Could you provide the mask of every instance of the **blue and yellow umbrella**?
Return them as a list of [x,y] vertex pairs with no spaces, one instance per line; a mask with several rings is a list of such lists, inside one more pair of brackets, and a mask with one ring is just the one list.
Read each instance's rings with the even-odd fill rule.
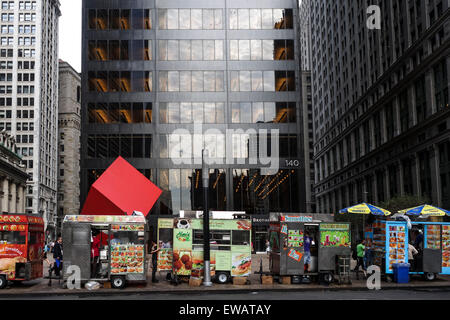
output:
[[379,216],[387,216],[391,214],[391,212],[387,210],[380,208],[370,204],[364,203],[356,205],[343,209],[338,212],[342,214],[348,213],[357,214],[371,214]]
[[424,204],[426,205],[423,205],[399,211],[399,213],[408,215],[417,216],[442,216],[449,215],[450,217],[450,211],[436,207],[429,205]]

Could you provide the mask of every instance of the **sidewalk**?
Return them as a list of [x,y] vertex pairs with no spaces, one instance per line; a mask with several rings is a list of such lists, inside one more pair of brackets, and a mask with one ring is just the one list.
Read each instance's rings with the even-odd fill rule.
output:
[[[352,275],[352,285],[347,285],[331,284],[327,286],[316,283],[306,284],[296,284],[286,285],[275,283],[272,285],[261,285],[259,274],[252,274],[249,278],[250,284],[241,286],[237,285],[229,284],[222,285],[214,283],[212,287],[191,287],[186,283],[182,283],[176,286],[172,285],[165,280],[165,273],[156,273],[160,283],[151,283],[151,270],[149,270],[147,284],[130,284],[123,290],[101,288],[100,290],[90,291],[83,288],[79,290],[62,289],[62,280],[59,286],[58,280],[52,279],[52,286],[48,286],[49,279],[40,279],[19,284],[13,284],[5,289],[0,291],[0,298],[5,298],[18,295],[27,296],[48,296],[57,294],[66,295],[84,295],[88,296],[120,294],[165,293],[176,294],[186,294],[225,293],[268,291],[281,291],[285,292],[294,291],[327,291],[350,290],[367,290],[366,280],[356,280],[355,275]],[[450,276],[439,276],[437,280],[430,282],[423,280],[419,277],[411,279],[410,283],[405,284],[389,283],[385,281],[381,282],[381,290],[398,289],[424,289],[443,288],[450,289]],[[264,271],[268,271],[268,261],[267,256],[261,255],[254,255],[252,272],[258,272],[261,258],[263,261]],[[46,276],[48,267],[44,266],[44,273]]]

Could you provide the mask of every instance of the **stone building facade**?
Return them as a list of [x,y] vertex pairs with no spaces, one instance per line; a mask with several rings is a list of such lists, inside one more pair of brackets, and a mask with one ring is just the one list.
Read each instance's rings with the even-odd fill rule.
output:
[[3,131],[0,134],[0,214],[5,213],[17,214],[20,213],[25,213],[25,193],[28,176],[26,172],[26,166],[22,164],[22,158],[17,153],[17,149],[14,138],[13,138]]
[[367,2],[317,0],[311,2],[313,98],[316,196],[319,210],[325,212],[335,212],[342,208],[359,202],[381,203],[396,196],[413,195],[426,196],[433,205],[450,208],[450,76],[450,15],[449,2],[437,0],[417,1],[371,1],[371,5],[381,5],[381,30],[367,28]]
[[78,214],[80,209],[79,193],[80,179],[80,124],[81,126],[80,103],[81,99],[80,74],[76,71],[66,62],[60,60],[59,65],[59,95],[58,118],[58,146],[59,150],[58,157],[58,207],[57,230],[61,230],[61,226],[64,216],[68,214]]

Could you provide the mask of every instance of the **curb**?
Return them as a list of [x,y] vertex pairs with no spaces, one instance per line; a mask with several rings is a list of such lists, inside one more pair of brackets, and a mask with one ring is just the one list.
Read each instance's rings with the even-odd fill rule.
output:
[[[201,290],[183,290],[185,289],[171,291],[169,290],[151,290],[147,289],[137,290],[117,290],[111,289],[91,291],[84,289],[75,291],[71,290],[51,292],[51,291],[32,292],[20,293],[22,292],[12,293],[0,293],[0,299],[15,298],[19,296],[23,298],[54,296],[75,296],[92,297],[111,296],[161,294],[180,295],[184,295],[188,294],[193,295],[216,294],[228,294],[262,292],[308,292],[327,291],[331,292],[342,291],[372,291],[365,287],[360,286],[356,287],[330,287],[322,286],[324,287],[302,288],[295,287],[277,288],[263,288],[243,289],[237,288],[210,290],[209,289]],[[450,290],[450,284],[432,286],[428,285],[421,286],[413,285],[391,286],[382,286],[380,290],[421,290],[444,289]]]

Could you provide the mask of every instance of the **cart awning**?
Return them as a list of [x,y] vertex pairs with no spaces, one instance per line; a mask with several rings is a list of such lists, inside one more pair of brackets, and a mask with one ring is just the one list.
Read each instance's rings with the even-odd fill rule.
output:
[[95,182],[91,187],[81,213],[83,215],[132,215],[134,211],[142,212],[146,217],[160,196],[162,191],[122,157],[118,157],[111,165]]

